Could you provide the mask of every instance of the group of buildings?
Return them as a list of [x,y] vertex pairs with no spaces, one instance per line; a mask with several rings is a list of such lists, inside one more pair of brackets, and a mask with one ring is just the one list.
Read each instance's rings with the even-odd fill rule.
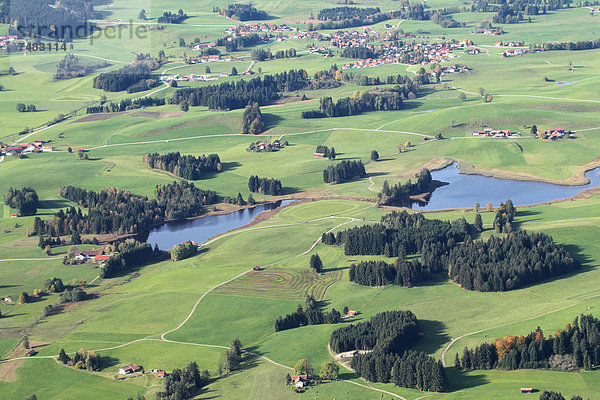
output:
[[74,250],[73,257],[77,262],[82,263],[92,260],[97,263],[101,264],[108,260],[114,254],[107,254],[102,248],[97,250]]
[[473,135],[475,135],[501,138],[505,137],[509,137],[514,135],[509,129],[495,130],[491,128],[485,128],[485,129],[473,132]]
[[36,141],[29,143],[11,144],[13,145],[5,144],[0,144],[0,156],[6,155],[9,156],[14,156],[22,154],[32,153],[49,152],[54,151],[52,146],[43,145],[47,142],[41,141]]
[[[139,372],[143,371],[142,367],[139,366],[133,363],[124,366],[119,369],[119,374],[124,375],[128,375]],[[152,369],[151,371],[152,373],[156,373],[157,376],[161,378],[166,376],[167,374],[164,370],[160,369]]]

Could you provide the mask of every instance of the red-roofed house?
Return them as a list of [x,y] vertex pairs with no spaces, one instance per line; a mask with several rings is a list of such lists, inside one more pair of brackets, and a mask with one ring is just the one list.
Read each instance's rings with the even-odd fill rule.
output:
[[113,255],[111,254],[99,254],[95,256],[94,259],[95,262],[102,262],[107,260]]
[[125,375],[137,372],[141,370],[141,367],[140,367],[135,364],[130,364],[120,368],[119,373],[123,375]]

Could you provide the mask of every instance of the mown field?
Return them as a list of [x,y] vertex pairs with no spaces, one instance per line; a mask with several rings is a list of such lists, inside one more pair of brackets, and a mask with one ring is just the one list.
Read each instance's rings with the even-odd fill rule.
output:
[[[69,266],[61,263],[68,246],[53,249],[53,256],[42,255],[35,237],[29,237],[34,217],[9,218],[13,210],[0,202],[0,298],[13,297],[13,303],[0,303],[0,358],[11,359],[25,334],[43,357],[55,356],[62,348],[71,353],[80,349],[97,350],[103,358],[103,370],[92,373],[72,369],[45,357],[0,363],[0,390],[3,398],[20,399],[35,393],[41,400],[86,397],[113,399],[143,394],[152,399],[164,382],[151,374],[123,379],[116,374],[120,366],[131,363],[169,371],[195,361],[215,378],[195,397],[201,399],[371,399],[394,398],[413,400],[436,394],[366,382],[342,367],[340,381],[321,384],[300,395],[285,388],[285,376],[298,360],[306,357],[316,369],[333,358],[326,347],[332,331],[342,325],[319,325],[274,332],[274,319],[294,311],[309,293],[317,298],[325,309],[355,309],[362,313],[348,323],[365,321],[381,311],[407,309],[417,314],[424,336],[417,348],[446,362],[450,385],[449,399],[521,399],[520,386],[560,391],[567,397],[600,398],[598,371],[571,373],[538,370],[461,372],[452,367],[456,353],[499,336],[529,333],[538,326],[550,334],[584,312],[599,316],[600,247],[596,240],[600,226],[600,196],[518,209],[514,228],[549,233],[584,264],[580,272],[507,293],[468,292],[441,276],[418,287],[362,287],[348,281],[348,266],[353,262],[385,257],[345,256],[342,249],[317,242],[324,232],[375,222],[387,211],[357,198],[375,198],[384,181],[405,181],[425,166],[433,168],[454,159],[505,178],[515,175],[564,184],[580,183],[585,167],[598,161],[600,144],[599,50],[551,51],[503,59],[497,40],[526,42],[595,40],[596,19],[587,8],[570,8],[532,17],[532,21],[501,25],[507,34],[500,36],[470,34],[484,20],[492,20],[493,13],[460,12],[452,16],[467,27],[446,29],[429,21],[385,21],[372,27],[382,33],[389,22],[425,41],[472,39],[483,53],[471,56],[456,50],[458,57],[444,64],[467,64],[471,72],[443,75],[441,82],[423,86],[416,99],[405,101],[403,110],[374,112],[340,118],[301,119],[301,112],[318,109],[321,96],[350,97],[367,88],[347,82],[336,88],[285,93],[286,102],[261,107],[267,129],[261,136],[241,135],[243,110],[213,111],[199,106],[182,113],[177,104],[118,113],[87,116],[84,109],[106,96],[108,102],[148,95],[170,98],[176,89],[164,85],[136,94],[105,92],[91,87],[96,74],[131,64],[134,52],[156,56],[161,49],[169,59],[152,75],[205,74],[205,65],[185,66],[182,57],[196,52],[178,46],[179,39],[211,41],[223,36],[225,28],[238,23],[211,12],[213,6],[225,8],[229,1],[198,2],[157,0],[113,0],[96,5],[104,20],[133,21],[134,25],[120,28],[120,37],[110,39],[110,26],[95,37],[75,40],[72,52],[85,63],[109,62],[107,67],[81,79],[54,80],[55,64],[65,53],[0,54],[0,141],[49,140],[55,152],[0,159],[0,193],[11,187],[33,186],[42,200],[36,215],[44,219],[73,204],[58,197],[59,186],[70,185],[98,191],[111,185],[154,198],[154,186],[175,181],[174,175],[147,168],[141,158],[148,153],[219,154],[224,171],[195,182],[196,186],[217,191],[222,196],[248,195],[249,175],[281,179],[286,198],[330,198],[293,205],[251,228],[239,230],[212,242],[199,255],[183,261],[153,263],[124,276],[101,280],[95,264]],[[332,58],[307,53],[314,40],[302,39],[257,45],[272,51],[297,48],[299,57],[256,62],[251,67],[257,77],[303,67],[309,74],[351,61],[336,52]],[[92,282],[87,290],[97,295],[38,321],[44,307],[57,301],[57,293],[28,304],[16,304],[20,292],[40,288],[51,277]],[[268,22],[306,28],[310,14],[336,3],[259,0],[253,3],[273,16]],[[368,160],[373,149],[385,159],[365,165],[370,178],[337,185],[323,184],[322,170],[342,160]],[[238,336],[249,353],[242,369],[226,376],[219,376],[227,346]],[[212,74],[244,70],[251,65],[250,48],[228,54],[221,46],[223,61],[209,64]],[[394,64],[350,71],[357,76],[414,75],[421,66]],[[529,132],[534,123],[540,129],[562,127],[575,132],[576,138],[553,141],[535,139]],[[288,140],[289,146],[275,153],[247,153],[251,141]],[[158,15],[181,8],[191,17],[181,24],[155,29]],[[476,138],[471,133],[484,127],[510,130],[522,134],[509,139]],[[427,218],[475,220],[472,210],[426,213]],[[62,113],[73,118],[28,136],[16,134],[26,128],[40,127]],[[336,147],[337,161],[312,157],[318,144]],[[430,0],[428,7],[470,7],[471,2],[460,0]],[[392,0],[367,1],[360,4],[393,11],[400,5]],[[309,257],[317,252],[324,262],[324,274],[309,271]],[[484,239],[492,235],[493,213],[483,213]],[[16,112],[17,103],[36,104],[37,113]],[[67,149],[85,148],[90,160],[80,160]],[[148,13],[147,29],[136,19],[142,7]],[[480,88],[494,96],[491,103],[481,102]],[[180,88],[208,85],[200,82],[180,82]],[[220,76],[217,83],[249,78]],[[271,196],[252,194],[258,200],[272,200]],[[255,266],[265,266],[263,271],[249,271]],[[18,74],[6,73],[12,65]]]

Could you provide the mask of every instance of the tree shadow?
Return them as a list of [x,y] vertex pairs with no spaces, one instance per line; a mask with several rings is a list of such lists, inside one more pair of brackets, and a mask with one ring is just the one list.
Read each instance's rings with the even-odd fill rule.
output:
[[39,205],[38,209],[54,209],[65,208],[71,206],[71,205],[72,204],[65,200],[61,199],[56,199],[52,200],[40,200],[38,204]]
[[444,346],[444,344],[450,342],[451,338],[445,333],[447,328],[445,324],[442,322],[434,320],[419,319],[418,323],[420,332],[424,335],[415,347],[416,348],[425,352],[425,353],[432,354]]
[[326,268],[322,269],[322,273],[326,273],[330,272],[341,271],[350,269],[350,266],[341,266],[343,267],[338,267]]
[[474,372],[466,372],[453,367],[445,369],[448,379],[449,388],[449,392],[454,392],[466,389],[483,385],[489,383],[489,379],[483,374]]
[[101,359],[102,370],[118,365],[120,361],[118,358],[116,358],[109,356],[101,356],[100,361]]
[[262,113],[264,126],[265,126],[265,131],[266,131],[277,126],[279,122],[283,121],[283,119],[281,116],[274,114],[266,113]]
[[297,193],[301,190],[300,189],[296,187],[286,186],[281,189],[283,189],[283,193],[284,195]]
[[[222,171],[232,171],[236,169],[242,165],[241,163],[235,161],[233,162],[223,162],[221,163],[222,169]],[[211,177],[212,177],[219,174],[218,172],[211,172],[210,175],[208,174],[206,175]]]

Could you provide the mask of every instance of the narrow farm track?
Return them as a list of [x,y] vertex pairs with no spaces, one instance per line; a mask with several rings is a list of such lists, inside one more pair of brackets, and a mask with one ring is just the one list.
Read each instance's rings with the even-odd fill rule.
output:
[[[113,350],[121,348],[137,343],[145,341],[154,341],[184,345],[225,349],[229,349],[226,346],[198,343],[176,341],[164,338],[165,336],[178,330],[185,325],[193,315],[201,301],[210,293],[215,289],[240,277],[253,270],[250,269],[226,281],[212,287],[203,294],[194,305],[191,311],[185,319],[175,328],[161,334],[159,339],[154,335],[145,337],[115,346],[92,350],[91,351],[97,352]],[[232,232],[217,237],[202,244],[201,248],[215,241],[231,235],[252,230],[291,226],[329,219],[347,219],[347,221],[341,223],[326,231],[327,234],[346,224],[357,221],[362,221],[362,219],[346,216],[328,216],[295,223],[274,225],[270,226],[250,228]],[[310,253],[321,240],[321,236],[319,236],[306,251],[291,257],[272,263],[261,266],[263,268],[273,266]],[[391,392],[365,385],[349,380],[339,380],[341,381],[389,395],[401,400],[407,400],[406,398]],[[243,350],[246,353],[260,358],[272,364],[288,370],[293,370],[293,368],[277,362],[267,357],[260,354]],[[0,363],[29,359],[52,359],[57,360],[57,356],[33,356],[31,357],[18,357],[4,360],[0,360]],[[352,213],[360,212],[373,206],[370,205],[361,209],[353,211]]]

